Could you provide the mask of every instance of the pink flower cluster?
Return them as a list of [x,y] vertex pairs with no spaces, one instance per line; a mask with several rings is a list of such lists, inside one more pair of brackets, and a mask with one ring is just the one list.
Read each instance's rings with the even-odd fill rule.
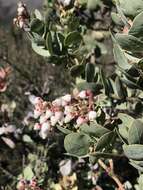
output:
[[28,12],[27,9],[26,4],[22,3],[24,2],[19,2],[18,5],[17,11],[17,15],[16,19],[15,17],[13,21],[16,26],[22,29],[24,29],[28,28],[28,24],[29,20],[30,17]]
[[34,114],[35,119],[38,119],[38,123],[35,124],[34,129],[34,130],[38,130],[40,135],[43,139],[46,139],[50,131],[52,131],[54,126],[58,125],[62,126],[66,126],[67,123],[71,123],[73,125],[78,128],[81,125],[90,121],[94,121],[96,118],[96,111],[94,111],[94,97],[92,92],[88,90],[84,90],[75,95],[66,94],[66,95],[56,99],[52,102],[48,102],[43,100],[39,97],[35,97],[32,102],[35,105]]
[[32,180],[28,180],[22,179],[18,182],[17,189],[20,190],[42,190],[38,185],[37,181],[34,177]]

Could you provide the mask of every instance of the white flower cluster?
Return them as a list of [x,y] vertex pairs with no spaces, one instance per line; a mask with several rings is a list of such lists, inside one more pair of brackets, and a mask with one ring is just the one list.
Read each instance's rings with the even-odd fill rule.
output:
[[29,17],[30,19],[29,14],[27,10],[26,4],[25,4],[21,2],[18,3],[17,14],[17,18],[13,18],[15,19],[13,21],[16,26],[22,29],[27,29],[28,27]]
[[35,97],[31,102],[35,105],[34,114],[35,119],[38,119],[38,123],[35,124],[34,129],[34,130],[38,130],[40,135],[43,139],[46,139],[50,131],[52,131],[54,126],[58,125],[65,126],[66,124],[71,122],[74,126],[78,127],[83,124],[96,119],[96,111],[94,111],[94,97],[91,91],[87,90],[86,92],[86,90],[74,95],[72,95],[68,94],[59,98],[56,99],[52,102],[48,102],[43,100],[39,97]]

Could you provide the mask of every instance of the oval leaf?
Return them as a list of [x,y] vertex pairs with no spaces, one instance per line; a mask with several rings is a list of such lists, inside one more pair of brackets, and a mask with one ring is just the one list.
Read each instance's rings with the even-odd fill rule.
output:
[[138,160],[143,160],[143,145],[135,144],[133,145],[123,145],[123,149],[125,154],[129,159]]
[[75,31],[74,32],[70,32],[65,39],[65,46],[70,46],[74,45],[79,46],[80,42],[81,44],[82,38],[82,37],[79,32]]
[[76,133],[72,133],[70,134],[65,137],[64,144],[66,151],[71,154],[77,156],[83,156],[87,154],[88,154],[90,144],[90,140],[91,140],[89,136],[84,134]]
[[102,136],[101,137],[97,143],[96,148],[95,147],[96,151],[101,151],[105,148],[111,145],[109,144],[112,143],[112,142],[115,137],[115,133],[112,131],[110,132],[109,132],[105,134]]
[[143,123],[139,120],[134,120],[134,121],[131,126],[129,130],[129,139],[128,140],[130,144],[139,144],[143,143]]
[[88,125],[87,124],[83,124],[82,126],[81,124],[80,130],[85,133],[91,135],[89,136],[100,137],[105,134],[111,132],[109,130],[97,124],[96,126],[96,124],[92,124]]
[[116,36],[115,36],[117,41],[121,47],[125,50],[133,52],[142,52],[143,50],[143,42],[137,38],[131,35],[123,34],[116,34]]

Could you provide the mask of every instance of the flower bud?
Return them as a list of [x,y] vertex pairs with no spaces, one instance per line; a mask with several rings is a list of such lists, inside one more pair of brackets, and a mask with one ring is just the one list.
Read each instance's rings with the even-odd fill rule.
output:
[[85,89],[84,91],[81,91],[78,95],[78,97],[82,98],[80,99],[85,99],[87,96]]
[[72,97],[70,96],[72,95],[68,94],[62,97],[62,99],[68,103],[71,102]]
[[63,99],[59,98],[57,99],[56,99],[52,102],[53,106],[62,106],[62,100]]
[[41,125],[39,123],[35,123],[34,128],[34,130],[40,130],[41,129]]
[[7,130],[6,131],[6,127],[0,127],[0,135],[5,134]]
[[49,122],[44,122],[46,123],[43,123],[41,128],[40,135],[42,138],[42,139],[46,139],[46,137],[47,137],[51,127],[50,126]]
[[86,123],[86,119],[82,117],[78,117],[76,121],[78,127],[79,126],[83,124]]
[[47,121],[47,119],[46,114],[42,114],[40,117],[39,121],[40,123],[41,124]]
[[34,118],[36,119],[43,113],[40,111],[35,109],[34,112]]
[[66,115],[66,117],[64,118],[64,122],[67,123],[69,123],[73,118],[74,117],[70,114]]
[[55,126],[58,121],[55,116],[52,116],[50,119],[51,125],[54,126]]
[[18,16],[22,16],[24,14],[25,10],[26,9],[22,6],[23,7],[19,7],[17,8]]
[[46,110],[46,116],[48,120],[52,115],[53,117],[53,112],[49,109]]
[[63,112],[62,111],[59,111],[55,112],[55,117],[57,121],[61,120],[63,117]]
[[39,104],[43,103],[43,102],[42,98],[38,97],[35,97],[35,99],[33,101],[34,104]]
[[65,106],[64,114],[66,114],[66,115],[72,112],[72,106]]
[[13,125],[9,125],[6,127],[6,131],[9,133],[12,133],[16,131],[16,127]]
[[90,121],[91,121],[95,120],[97,115],[95,111],[91,111],[88,113],[88,117]]
[[24,28],[25,24],[24,20],[19,20],[19,26],[21,29]]

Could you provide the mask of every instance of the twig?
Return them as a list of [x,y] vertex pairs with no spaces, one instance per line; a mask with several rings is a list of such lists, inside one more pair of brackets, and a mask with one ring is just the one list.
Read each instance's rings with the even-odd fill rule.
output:
[[125,190],[124,186],[123,185],[114,173],[113,168],[113,160],[111,159],[110,158],[109,163],[110,167],[106,166],[102,160],[100,159],[99,158],[98,163],[107,173],[115,182],[118,186],[119,190]]
[[10,61],[6,58],[1,56],[0,59],[1,59],[7,63],[12,67],[19,73],[22,75],[20,76],[22,76],[31,83],[32,83],[32,81],[26,74],[21,71],[21,69],[19,69],[16,65],[11,63],[11,61]]
[[0,167],[0,171],[1,169],[3,173],[4,173],[11,178],[15,180],[17,180],[17,178],[7,170],[5,169],[1,166]]

